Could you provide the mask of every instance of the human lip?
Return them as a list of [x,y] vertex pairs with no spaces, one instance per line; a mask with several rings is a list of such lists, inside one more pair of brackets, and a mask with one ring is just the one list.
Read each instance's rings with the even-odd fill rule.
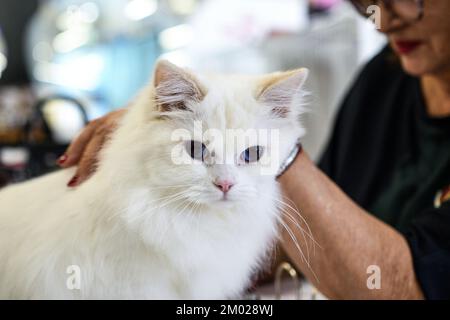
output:
[[396,51],[401,54],[407,54],[413,51],[419,47],[422,43],[422,41],[417,41],[401,40],[397,40],[399,41],[395,41],[395,45]]

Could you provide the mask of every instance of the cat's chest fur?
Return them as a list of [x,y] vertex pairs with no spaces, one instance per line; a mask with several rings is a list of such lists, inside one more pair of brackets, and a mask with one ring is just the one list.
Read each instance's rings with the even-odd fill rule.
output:
[[[0,298],[13,298],[96,299],[100,298],[139,299],[163,299],[196,298],[210,299],[238,297],[242,292],[274,237],[275,214],[268,214],[268,210],[276,213],[273,201],[263,197],[251,203],[244,203],[222,213],[204,210],[196,217],[167,206],[155,212],[154,200],[145,191],[131,190],[127,195],[118,190],[96,200],[92,195],[104,188],[94,178],[76,192],[49,193],[46,189],[62,182],[69,176],[66,172],[59,172],[28,183],[15,186],[0,193],[0,200],[7,206],[0,209],[0,220],[3,231],[0,235]],[[35,198],[34,207],[13,206],[13,197],[32,193]],[[70,289],[67,284],[72,274],[67,272],[70,266],[79,267],[81,280],[79,289]],[[278,190],[274,182],[273,192]]]
[[[194,213],[175,205],[162,207],[155,213],[154,199],[144,197],[145,192],[135,192],[128,200],[134,204],[127,209],[131,211],[138,210],[140,214],[148,217],[135,222],[126,218],[126,229],[131,231],[127,240],[118,245],[124,256],[124,270],[119,270],[120,262],[111,265],[116,273],[129,275],[128,281],[123,282],[139,287],[140,295],[131,294],[136,297],[180,299],[213,299],[238,297],[249,283],[251,274],[258,269],[275,235],[276,207],[273,199],[262,197],[248,203],[241,203],[227,209],[207,208]],[[272,194],[277,195],[277,188],[274,181]],[[129,212],[130,216],[136,216],[136,212]],[[137,260],[132,261],[133,251]]]

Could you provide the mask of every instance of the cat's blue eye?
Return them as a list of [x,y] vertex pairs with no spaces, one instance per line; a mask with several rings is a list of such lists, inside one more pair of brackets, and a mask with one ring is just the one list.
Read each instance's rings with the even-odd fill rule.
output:
[[186,142],[186,150],[188,153],[192,158],[200,161],[204,161],[207,151],[206,145],[199,141],[192,140]]
[[264,148],[260,146],[254,146],[247,149],[241,153],[241,158],[245,163],[249,163],[259,161],[259,160],[262,156]]

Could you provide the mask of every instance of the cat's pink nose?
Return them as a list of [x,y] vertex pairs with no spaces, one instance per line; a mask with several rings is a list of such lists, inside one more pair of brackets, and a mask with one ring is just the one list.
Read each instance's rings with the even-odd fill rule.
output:
[[219,180],[215,182],[214,181],[214,185],[218,188],[223,192],[225,193],[229,191],[234,184],[234,183],[228,180]]

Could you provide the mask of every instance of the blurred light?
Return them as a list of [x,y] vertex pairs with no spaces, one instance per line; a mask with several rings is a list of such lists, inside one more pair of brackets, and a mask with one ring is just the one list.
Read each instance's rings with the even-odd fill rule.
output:
[[53,55],[53,50],[50,44],[44,41],[41,41],[35,45],[32,52],[33,58],[34,59],[38,61],[50,61]]
[[184,24],[166,29],[160,33],[159,37],[159,41],[162,48],[166,50],[172,50],[183,47],[187,45],[192,41],[193,37],[193,28],[189,25]]
[[7,166],[12,166],[26,164],[29,158],[29,151],[24,148],[20,148],[6,147],[1,150],[0,155],[0,162]]
[[[27,32],[27,47],[26,58],[38,91],[49,92],[61,92],[76,96],[87,96],[99,103],[88,112],[100,110],[104,112],[112,107],[124,104],[148,79],[148,75],[156,58],[161,52],[157,37],[161,29],[168,24],[163,18],[172,19],[172,15],[163,12],[156,19],[158,4],[167,0],[120,0],[116,1],[98,0],[42,0]],[[127,14],[136,20],[155,12],[152,16],[136,21],[129,20]]]
[[0,51],[0,78],[2,73],[6,68],[7,64],[7,60],[6,56],[2,53]]
[[6,69],[7,65],[8,60],[7,62],[6,49],[6,45],[4,39],[2,35],[1,28],[0,31],[0,79],[2,75],[2,72]]
[[56,23],[59,29],[64,30],[79,27],[80,24],[92,24],[98,19],[99,15],[99,9],[97,4],[93,2],[87,2],[79,6],[73,5],[68,6],[67,9],[58,16]]
[[189,67],[191,66],[191,62],[188,55],[182,50],[174,50],[176,51],[167,52],[160,56],[161,59],[164,59],[169,61],[178,66],[183,67]]
[[66,10],[59,14],[56,20],[56,26],[61,30],[65,30],[70,28],[73,23],[73,17],[77,7],[73,5],[72,5],[66,8]]
[[98,19],[99,15],[99,9],[97,4],[93,2],[86,2],[79,7],[81,14],[81,20],[84,22],[88,23],[92,23],[94,22]]
[[136,21],[141,20],[151,15],[157,11],[158,5],[157,0],[132,0],[128,2],[125,8],[125,15],[128,19]]
[[89,39],[89,30],[85,28],[73,28],[66,31],[60,33],[56,35],[53,41],[53,46],[55,50],[61,53],[66,53],[71,51],[86,44]]
[[169,4],[171,8],[175,14],[183,15],[187,15],[192,14],[197,4],[197,0],[169,0]]
[[75,89],[86,90],[92,90],[96,88],[100,82],[101,74],[104,68],[104,61],[100,55],[92,53],[91,54],[81,55],[76,57],[72,57],[66,61],[59,63],[38,62],[33,71],[34,77],[39,81],[50,83]]
[[69,143],[84,126],[84,119],[82,114],[77,105],[72,101],[61,99],[53,99],[46,103],[43,108],[43,112],[46,122],[52,130],[53,134],[53,139],[57,142],[61,144]]

